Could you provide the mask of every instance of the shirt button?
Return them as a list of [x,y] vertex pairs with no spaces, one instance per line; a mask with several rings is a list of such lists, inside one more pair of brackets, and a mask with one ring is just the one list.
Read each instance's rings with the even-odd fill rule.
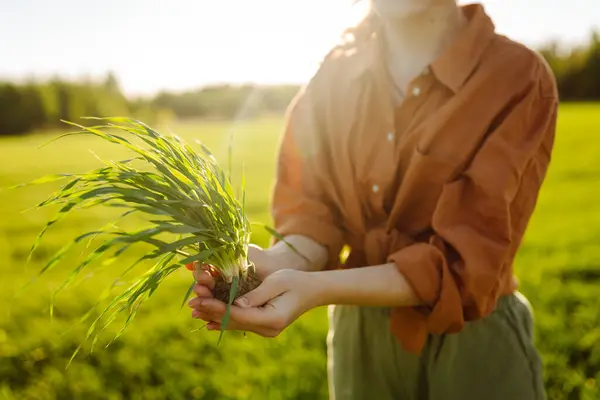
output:
[[393,132],[389,132],[387,135],[387,140],[391,142],[391,140],[392,142],[394,138],[394,134]]
[[376,184],[375,183],[372,187],[372,191],[375,193],[378,193],[379,191],[379,186]]
[[418,87],[414,87],[412,91],[413,96],[419,96],[421,92],[421,89]]

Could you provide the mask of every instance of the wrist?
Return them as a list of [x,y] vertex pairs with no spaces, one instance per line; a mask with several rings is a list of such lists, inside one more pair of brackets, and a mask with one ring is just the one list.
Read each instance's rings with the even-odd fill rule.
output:
[[272,247],[264,250],[265,255],[270,268],[273,272],[285,269],[289,269],[301,271],[305,271],[309,269],[309,263],[304,259],[289,249],[284,249],[277,247]]
[[272,262],[277,265],[276,269],[293,269],[307,271],[317,271],[322,270],[327,262],[328,253],[326,248],[307,237],[299,235],[292,235],[285,237],[285,241],[279,241],[273,246],[265,250]]
[[327,271],[319,271],[315,272],[309,271],[298,271],[302,274],[305,285],[309,293],[308,300],[310,309],[315,308],[331,304],[335,304],[334,299],[335,298],[331,292],[330,281]]
[[315,294],[315,303],[314,307],[318,307],[344,303],[343,298],[345,297],[344,292],[344,283],[339,281],[339,271],[318,271],[310,273],[311,277],[311,285]]

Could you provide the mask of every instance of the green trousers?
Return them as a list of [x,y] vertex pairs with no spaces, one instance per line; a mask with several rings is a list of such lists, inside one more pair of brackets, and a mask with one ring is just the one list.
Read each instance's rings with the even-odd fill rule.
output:
[[531,308],[524,297],[518,293],[500,299],[497,309],[486,318],[468,323],[459,334],[430,335],[425,348],[420,356],[405,352],[389,330],[389,309],[348,306],[332,306],[329,311],[330,327],[328,338],[329,388],[331,400],[494,400],[541,400],[546,398],[543,383],[541,360],[533,344],[533,318]]

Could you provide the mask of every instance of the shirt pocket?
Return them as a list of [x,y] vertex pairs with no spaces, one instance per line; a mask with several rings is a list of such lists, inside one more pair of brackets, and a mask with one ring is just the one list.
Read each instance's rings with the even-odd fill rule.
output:
[[392,214],[392,218],[397,221],[395,225],[405,232],[412,234],[416,234],[430,228],[432,217],[441,195],[444,185],[456,179],[459,168],[459,163],[426,153],[416,147],[412,152],[411,160],[401,184]]
[[451,181],[454,179],[460,163],[458,161],[442,157],[423,151],[419,147],[415,147],[412,155],[412,159],[407,172],[407,175],[412,174],[420,181],[424,184],[442,185]]

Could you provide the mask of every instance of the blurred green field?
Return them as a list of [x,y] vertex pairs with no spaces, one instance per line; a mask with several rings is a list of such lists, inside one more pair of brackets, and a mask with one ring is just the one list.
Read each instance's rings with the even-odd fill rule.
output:
[[[54,320],[49,320],[49,305],[52,292],[71,269],[65,264],[18,295],[17,290],[31,278],[52,253],[79,233],[103,226],[111,216],[102,209],[76,213],[50,230],[29,266],[24,263],[32,241],[47,219],[53,216],[52,210],[20,212],[46,197],[55,186],[45,185],[0,193],[0,273],[3,278],[0,287],[0,399],[325,399],[327,395],[325,337],[327,329],[325,310],[320,308],[306,315],[275,340],[229,333],[217,348],[215,332],[195,331],[201,322],[191,320],[187,307],[180,309],[182,297],[190,283],[190,275],[183,270],[171,277],[142,308],[133,323],[120,339],[107,348],[99,345],[94,353],[81,352],[66,372],[65,367],[72,353],[85,336],[88,324],[77,322],[111,282],[116,265],[83,277],[87,279],[57,297]],[[517,260],[517,269],[522,291],[532,302],[536,313],[536,334],[545,364],[549,399],[600,399],[600,295],[600,138],[593,134],[600,130],[600,105],[562,105],[556,147],[550,172],[536,212]],[[190,141],[198,137],[213,150],[221,162],[226,160],[230,133],[235,133],[233,150],[234,170],[239,171],[244,163],[247,179],[247,207],[253,221],[269,223],[268,202],[274,171],[276,146],[283,121],[278,118],[265,118],[236,124],[219,122],[181,123],[168,128]],[[0,186],[4,187],[51,173],[83,171],[98,165],[90,149],[102,157],[121,158],[127,155],[98,139],[81,137],[67,138],[40,149],[35,148],[50,137],[48,131],[24,137],[0,139]],[[269,236],[261,230],[254,233],[254,242],[265,246]]]

